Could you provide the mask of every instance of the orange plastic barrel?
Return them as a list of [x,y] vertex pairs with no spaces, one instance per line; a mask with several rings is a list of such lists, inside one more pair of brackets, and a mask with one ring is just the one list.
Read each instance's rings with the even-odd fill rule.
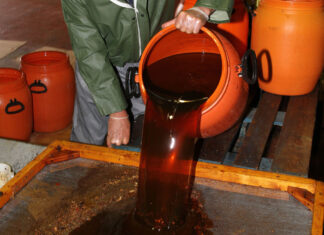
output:
[[69,62],[68,57],[65,53],[54,51],[41,51],[24,55],[21,60],[21,69],[26,75],[27,82],[31,91],[33,99],[33,104],[34,130],[37,132],[52,132],[60,130],[66,127],[71,123],[72,119],[74,101],[75,89],[74,72]]
[[222,133],[231,127],[240,117],[245,108],[248,95],[248,84],[240,77],[240,68],[241,62],[238,53],[229,41],[220,34],[203,27],[199,34],[187,34],[177,30],[173,25],[162,30],[153,37],[146,47],[142,55],[139,65],[139,72],[136,80],[139,84],[141,93],[145,103],[147,96],[143,81],[143,72],[145,67],[164,58],[179,54],[192,53],[215,53],[220,55],[221,59],[221,73],[218,85],[213,93],[208,100],[204,103],[201,115],[200,132],[200,137],[210,137]]
[[15,69],[7,68],[0,68],[0,137],[1,137],[19,140],[28,141],[32,131],[33,120],[32,107],[32,97],[26,82],[24,74],[20,71]]
[[[229,23],[214,24],[208,23],[206,27],[217,31],[226,37],[233,45],[238,52],[240,56],[244,56],[243,55],[247,49],[248,45],[249,29],[249,15],[243,0],[235,0],[232,13],[231,18]],[[186,0],[184,3],[184,10],[188,9],[194,6],[197,0]]]
[[184,6],[183,10],[186,10],[194,6],[197,0],[185,0],[184,2]]
[[324,65],[324,0],[261,0],[256,12],[256,16],[253,20],[252,27],[251,47],[255,50],[258,58],[259,70],[259,85],[261,89],[268,92],[281,95],[301,95],[306,94],[312,91],[317,83]]

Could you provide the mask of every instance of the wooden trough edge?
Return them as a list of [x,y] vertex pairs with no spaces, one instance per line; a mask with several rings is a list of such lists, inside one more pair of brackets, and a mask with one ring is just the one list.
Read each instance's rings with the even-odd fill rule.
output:
[[[323,235],[324,211],[324,183],[310,179],[301,177],[261,171],[253,170],[202,162],[197,162],[196,169],[196,177],[204,178],[250,186],[254,186],[269,189],[273,189],[288,192],[306,206],[313,212],[312,231],[313,235]],[[137,167],[139,166],[139,161],[140,153],[98,146],[77,143],[65,141],[55,141],[19,172],[6,184],[0,189],[0,209],[12,198],[39,172],[47,165],[58,162],[69,160],[80,157],[82,158]],[[310,202],[307,195],[312,195],[315,202]]]

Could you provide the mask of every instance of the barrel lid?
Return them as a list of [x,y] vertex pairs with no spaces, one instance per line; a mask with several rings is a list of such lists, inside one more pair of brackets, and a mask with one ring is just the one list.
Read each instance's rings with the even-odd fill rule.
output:
[[3,93],[11,92],[11,91],[19,89],[24,86],[27,86],[27,83],[26,83],[24,74],[19,70],[11,68],[0,68],[0,92]]

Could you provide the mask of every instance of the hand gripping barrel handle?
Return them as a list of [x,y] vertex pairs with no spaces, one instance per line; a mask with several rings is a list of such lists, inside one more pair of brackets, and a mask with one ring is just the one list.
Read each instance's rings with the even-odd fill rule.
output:
[[[6,113],[9,114],[15,114],[20,112],[24,110],[25,107],[24,106],[21,102],[17,101],[15,97],[14,100],[10,99],[10,103],[6,105],[5,110]],[[10,107],[11,108],[15,106],[20,106],[20,108],[16,110],[10,111]]]
[[[35,79],[34,83],[30,84],[29,86],[31,93],[36,93],[38,94],[47,92],[47,88],[45,84],[41,82],[41,80],[36,81]],[[33,88],[39,88],[37,89],[41,88],[41,90],[33,90]]]
[[248,49],[243,56],[241,60],[241,64],[239,65],[238,66],[238,76],[244,79],[248,84],[252,85],[256,83],[257,79],[257,60],[256,55],[254,51],[250,49]]

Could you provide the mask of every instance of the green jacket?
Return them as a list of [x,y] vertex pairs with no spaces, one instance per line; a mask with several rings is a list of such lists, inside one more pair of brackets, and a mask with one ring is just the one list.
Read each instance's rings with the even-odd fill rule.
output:
[[[127,103],[124,96],[119,80],[113,66],[122,66],[128,62],[138,62],[142,52],[149,41],[161,28],[163,23],[173,18],[177,0],[134,0],[134,7],[128,4],[126,0],[62,0],[62,7],[65,21],[68,28],[69,34],[74,52],[77,60],[80,72],[86,83],[93,97],[99,112],[103,115],[121,111],[127,107]],[[232,7],[233,0],[198,0],[195,6],[205,6],[216,10],[214,14],[210,17],[210,21],[214,23],[228,21]]]

